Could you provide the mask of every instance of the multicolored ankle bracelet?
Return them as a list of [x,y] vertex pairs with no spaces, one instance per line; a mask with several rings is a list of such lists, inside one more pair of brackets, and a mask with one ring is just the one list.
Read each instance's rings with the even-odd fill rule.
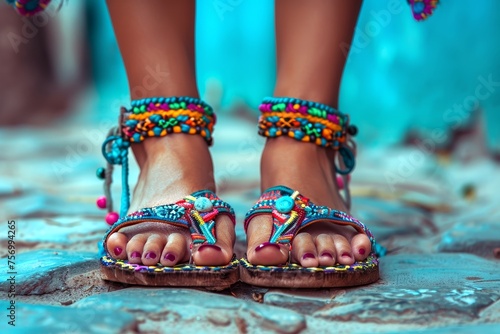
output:
[[439,2],[439,0],[408,0],[408,2],[411,8],[414,17],[417,21],[421,21],[427,19],[433,12]]
[[[96,203],[99,208],[107,210],[106,222],[111,226],[121,217],[126,215],[130,205],[130,192],[128,182],[128,149],[132,143],[139,143],[150,137],[161,137],[173,133],[182,133],[202,136],[209,146],[213,143],[212,134],[216,118],[212,108],[200,99],[188,97],[154,97],[132,101],[130,111],[122,107],[120,115],[119,127],[112,128],[102,146],[102,152],[107,162],[107,167],[97,169],[97,178],[105,180],[104,191],[105,195],[98,198]],[[114,211],[110,188],[112,180],[113,165],[122,165],[122,187],[120,215]]]
[[34,15],[46,9],[46,8],[52,0],[7,0],[7,3],[14,6],[18,12],[20,14],[24,16],[29,17]]
[[310,142],[323,147],[331,147],[339,153],[343,160],[343,168],[336,166],[337,173],[342,174],[347,174],[351,172],[354,167],[354,154],[347,144],[349,135],[354,136],[357,132],[357,128],[353,125],[349,125],[349,116],[340,112],[329,106],[320,103],[292,98],[284,97],[269,97],[264,99],[259,108],[261,115],[259,119],[259,134],[263,136],[272,138],[284,135],[305,142]]

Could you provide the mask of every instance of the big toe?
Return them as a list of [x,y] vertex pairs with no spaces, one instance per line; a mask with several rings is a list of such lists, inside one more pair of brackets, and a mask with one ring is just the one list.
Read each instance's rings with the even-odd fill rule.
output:
[[126,235],[122,233],[117,232],[110,235],[106,243],[107,252],[114,258],[123,260],[127,258],[127,254],[125,251],[127,245],[128,239]]
[[278,265],[286,263],[288,259],[288,249],[285,247],[275,243],[270,243],[269,239],[272,232],[272,217],[265,215],[260,215],[251,220],[247,228],[248,241],[247,256],[249,262],[255,265]]
[[231,261],[233,254],[233,247],[235,238],[234,229],[234,225],[229,217],[224,215],[216,218],[216,229],[215,234],[217,239],[215,244],[202,244],[193,251],[193,260],[196,265],[207,266],[213,266],[226,265]]

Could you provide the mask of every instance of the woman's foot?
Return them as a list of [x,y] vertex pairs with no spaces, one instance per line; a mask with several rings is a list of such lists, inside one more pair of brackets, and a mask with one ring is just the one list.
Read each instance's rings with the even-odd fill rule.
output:
[[[261,162],[261,185],[263,190],[276,185],[283,185],[299,191],[317,205],[324,205],[341,211],[348,212],[338,192],[332,164],[331,152],[319,146],[300,142],[287,137],[268,139],[263,154]],[[294,239],[292,245],[292,261],[304,267],[325,266],[331,266],[337,263],[344,264],[352,264],[357,261],[366,259],[371,251],[371,243],[366,235],[357,233],[352,227],[340,226],[325,222],[319,222],[307,227],[300,231]],[[268,245],[261,245],[269,240],[272,229],[272,219],[270,215],[259,215],[250,221],[247,231],[248,244],[247,255],[249,262],[255,265],[277,265],[286,263],[288,259],[288,247],[274,244]]]
[[[140,144],[133,144],[132,148],[141,170],[137,184],[135,188],[129,214],[142,208],[174,203],[182,199],[193,192],[204,189],[215,190],[212,160],[205,140],[200,136],[177,134],[159,138],[149,138]],[[126,227],[108,237],[107,248],[110,255],[117,259],[127,260],[131,263],[154,265],[160,263],[165,266],[172,266],[178,263],[183,263],[189,260],[191,253],[190,247],[191,239],[189,230],[166,224],[151,222],[145,222],[130,227]],[[215,245],[203,245],[193,249],[193,260],[196,265],[207,265],[212,266],[228,264],[233,256],[233,247],[235,238],[233,222],[226,216],[222,215],[216,218],[216,231],[217,241]]]

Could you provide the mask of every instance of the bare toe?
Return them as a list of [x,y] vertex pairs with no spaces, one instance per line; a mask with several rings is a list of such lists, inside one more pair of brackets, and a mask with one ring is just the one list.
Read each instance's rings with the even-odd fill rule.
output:
[[338,234],[333,235],[333,240],[335,244],[335,248],[337,256],[337,262],[341,264],[349,265],[354,263],[354,260],[351,249],[351,246],[347,239],[343,236]]
[[136,234],[138,235],[133,236],[127,244],[126,249],[128,261],[131,263],[140,264],[142,260],[141,259],[144,247],[144,245],[148,239],[148,235],[146,234]]
[[314,267],[318,266],[319,262],[318,262],[316,246],[312,237],[309,233],[301,232],[294,238],[292,245],[292,258],[294,258],[294,261],[298,262],[304,267]]
[[259,215],[252,219],[248,225],[247,230],[248,241],[247,256],[249,262],[255,265],[278,265],[286,263],[288,259],[288,248],[275,243],[270,243],[269,241],[272,231],[272,226],[273,224],[271,216],[267,215]]
[[234,226],[230,218],[224,215],[222,215],[216,218],[216,236],[217,240],[215,244],[203,244],[195,249],[193,252],[193,260],[196,265],[208,265],[212,266],[225,265],[229,263],[233,255],[233,248],[235,237],[234,230]]
[[334,242],[331,236],[327,234],[321,234],[316,237],[315,243],[318,255],[319,265],[324,266],[333,266],[335,263],[335,259],[336,255]]
[[164,247],[166,243],[166,236],[162,234],[153,234],[148,237],[143,249],[142,260],[142,264],[150,266],[155,265],[159,263],[160,256]]
[[174,266],[175,264],[185,262],[189,260],[189,250],[188,243],[185,236],[179,233],[173,233],[168,236],[166,244],[161,255],[160,261],[162,265],[167,266]]
[[363,234],[358,234],[352,238],[351,243],[352,250],[354,257],[357,261],[360,261],[365,260],[370,253],[371,251],[371,243],[367,235]]
[[127,254],[125,250],[127,245],[128,239],[126,235],[122,233],[117,232],[112,234],[111,234],[108,239],[106,245],[108,253],[114,258],[117,259],[121,259],[123,260],[127,258]]

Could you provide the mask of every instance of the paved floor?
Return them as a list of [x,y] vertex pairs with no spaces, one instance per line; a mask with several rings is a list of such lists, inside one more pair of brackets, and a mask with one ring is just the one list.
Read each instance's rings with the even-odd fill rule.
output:
[[[192,289],[167,289],[132,287],[100,280],[96,246],[106,229],[102,213],[94,205],[95,198],[101,194],[102,184],[93,174],[103,161],[98,151],[106,130],[105,124],[80,128],[74,123],[47,129],[0,130],[0,210],[2,214],[0,292],[1,305],[0,332],[33,333],[43,326],[45,333],[189,333],[193,332],[244,333],[408,332],[455,333],[500,332],[500,208],[499,203],[500,167],[485,156],[465,163],[412,148],[361,148],[356,171],[353,176],[354,214],[367,224],[390,253],[381,260],[381,281],[370,286],[345,289],[297,290],[255,288],[239,282],[229,290],[216,293]],[[227,118],[219,124],[214,152],[221,195],[235,206],[239,220],[237,250],[239,256],[245,250],[241,219],[258,195],[258,163],[262,140],[254,135],[254,124]],[[10,276],[7,272],[8,226],[5,220],[14,220],[16,227],[15,294],[16,328],[8,325]],[[137,169],[133,168],[131,180],[137,175]],[[113,191],[118,195],[120,190],[117,184]]]

